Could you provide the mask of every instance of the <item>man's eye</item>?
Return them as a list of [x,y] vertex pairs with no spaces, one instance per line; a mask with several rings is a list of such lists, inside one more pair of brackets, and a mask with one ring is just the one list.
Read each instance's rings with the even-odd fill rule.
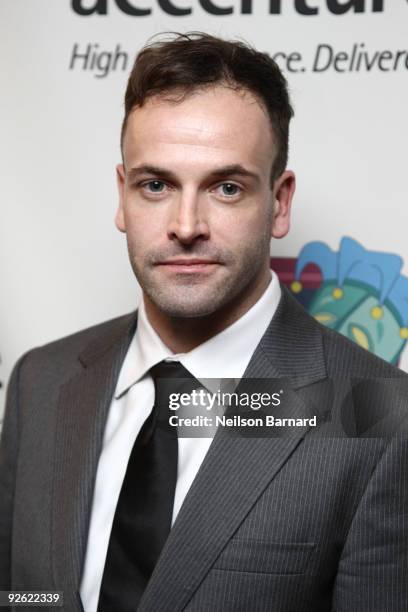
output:
[[163,192],[166,188],[166,184],[162,181],[158,180],[152,180],[143,184],[142,187],[151,193],[155,193],[159,194]]
[[220,195],[228,197],[232,197],[240,194],[242,190],[239,186],[233,183],[232,183],[227,182],[220,185],[216,188]]

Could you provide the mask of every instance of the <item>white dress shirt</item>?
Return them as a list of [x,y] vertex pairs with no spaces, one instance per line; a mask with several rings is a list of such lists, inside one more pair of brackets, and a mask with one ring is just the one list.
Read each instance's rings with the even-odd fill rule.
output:
[[[164,359],[179,361],[196,379],[211,378],[241,378],[279,303],[281,291],[276,274],[271,271],[271,281],[260,299],[238,320],[221,332],[187,353],[175,354],[163,343],[148,321],[143,302],[139,306],[137,327],[122,366],[107,418],[102,449],[98,464],[93,499],[85,560],[80,592],[85,612],[96,612],[104,567],[115,510],[133,444],[144,422],[150,413],[154,403],[154,385],[148,369]],[[213,438],[178,438],[178,468],[172,522],[173,524],[186,495],[208,450]]]

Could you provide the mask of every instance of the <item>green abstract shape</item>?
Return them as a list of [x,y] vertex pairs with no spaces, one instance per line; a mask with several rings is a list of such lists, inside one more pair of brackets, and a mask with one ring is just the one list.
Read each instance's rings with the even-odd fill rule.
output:
[[[378,306],[378,297],[368,296],[342,323],[336,330],[360,345],[363,346],[358,337],[353,331],[353,327],[361,330],[366,336],[368,343],[368,347],[364,347],[380,357],[391,363],[395,363],[405,343],[400,337],[400,323],[394,315],[394,314],[387,304],[382,305],[383,314],[380,320],[374,319],[371,315],[372,309]],[[383,333],[385,329],[387,333]]]
[[354,281],[347,281],[341,289],[343,295],[337,300],[332,293],[339,288],[335,282],[329,281],[324,283],[316,293],[308,309],[315,318],[324,325],[341,333],[359,345],[391,363],[396,363],[406,341],[400,337],[400,329],[402,322],[394,308],[387,301],[382,307],[382,319],[374,319],[371,313],[372,309],[379,306],[379,299],[376,291],[367,285]]
[[366,296],[366,289],[358,283],[345,283],[341,289],[343,295],[340,299],[336,299],[332,294],[339,286],[333,281],[329,281],[324,283],[316,293],[307,310],[320,322],[326,326],[336,330],[352,310],[356,308],[360,302],[364,300]]

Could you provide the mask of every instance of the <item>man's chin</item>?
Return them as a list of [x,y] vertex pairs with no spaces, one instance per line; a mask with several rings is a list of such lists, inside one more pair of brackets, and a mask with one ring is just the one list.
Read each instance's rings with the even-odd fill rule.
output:
[[231,291],[230,283],[225,279],[210,283],[197,282],[193,282],[187,283],[185,278],[181,280],[185,281],[171,286],[167,283],[160,282],[144,283],[144,293],[155,308],[163,314],[170,317],[181,318],[198,318],[207,316],[213,314],[221,308],[228,302]]
[[218,305],[214,305],[214,303],[206,305],[200,304],[187,304],[183,303],[171,304],[156,304],[156,307],[165,315],[172,318],[184,318],[188,319],[205,317],[211,315],[219,309]]
[[188,295],[189,291],[185,291],[179,296],[166,296],[150,293],[149,299],[155,307],[163,314],[169,317],[176,318],[199,318],[211,315],[220,309],[224,305],[224,301],[220,299],[220,295],[214,295],[212,298],[207,295],[202,297],[198,295]]

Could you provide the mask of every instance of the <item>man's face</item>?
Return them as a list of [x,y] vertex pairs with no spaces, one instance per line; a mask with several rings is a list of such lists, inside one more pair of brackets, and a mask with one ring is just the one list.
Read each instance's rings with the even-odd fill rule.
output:
[[133,110],[128,119],[123,146],[124,164],[117,167],[120,203],[116,218],[116,226],[126,234],[131,265],[149,305],[170,317],[200,317],[216,313],[230,304],[251,303],[253,297],[266,287],[269,272],[270,236],[282,237],[288,232],[290,203],[294,188],[294,174],[287,172],[272,187],[270,177],[276,150],[269,120],[265,110],[250,93],[219,86],[197,91],[178,102],[161,97],[150,98],[144,105]]

